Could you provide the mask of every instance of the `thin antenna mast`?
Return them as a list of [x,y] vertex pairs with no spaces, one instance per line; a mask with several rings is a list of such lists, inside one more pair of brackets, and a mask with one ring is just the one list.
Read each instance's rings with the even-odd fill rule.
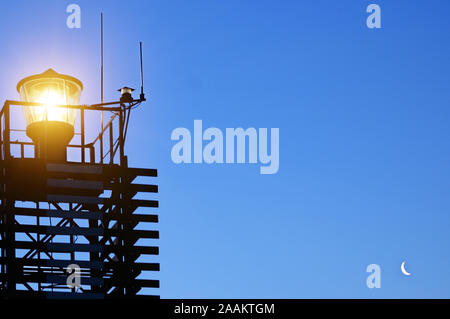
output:
[[[103,92],[103,13],[101,13],[101,101],[102,105],[104,103]],[[101,113],[102,120],[101,118],[102,125],[101,126],[103,130],[103,110]]]
[[145,97],[143,87],[143,64],[142,47],[142,41],[140,41],[140,67],[141,83],[141,87],[140,100],[144,101],[145,99]]
[[[103,40],[103,12],[101,12],[101,62],[101,82],[100,87],[101,85],[101,101],[102,105],[104,103],[103,90]],[[100,137],[100,153],[101,163],[103,163],[103,134],[101,134]],[[101,112],[101,132],[103,132],[104,126],[104,118],[103,109]]]

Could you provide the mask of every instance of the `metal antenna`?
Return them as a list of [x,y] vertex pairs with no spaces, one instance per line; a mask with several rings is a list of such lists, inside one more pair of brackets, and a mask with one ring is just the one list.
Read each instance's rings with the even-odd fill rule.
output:
[[[103,92],[103,13],[101,13],[101,101],[102,105],[104,103]],[[101,113],[101,126],[103,130],[103,110]]]
[[142,47],[142,41],[140,41],[140,67],[141,83],[141,87],[140,100],[144,101],[145,99],[145,97],[143,87],[143,64]]
[[[101,11],[101,85],[101,101],[102,105],[104,103],[103,90],[103,81],[104,83],[103,74],[103,14]],[[100,153],[101,161],[103,164],[103,134],[101,134],[100,139]],[[104,126],[104,118],[103,109],[101,112],[101,132],[103,132]]]

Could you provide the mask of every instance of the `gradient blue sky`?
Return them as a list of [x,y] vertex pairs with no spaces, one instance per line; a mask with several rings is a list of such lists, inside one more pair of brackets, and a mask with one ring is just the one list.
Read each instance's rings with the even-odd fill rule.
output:
[[[193,298],[450,298],[450,146],[450,41],[450,3],[444,0],[410,1],[312,1],[197,0],[143,1],[10,1],[1,4],[0,94],[4,98],[17,99],[16,84],[22,77],[51,68],[80,78],[85,85],[82,103],[94,103],[99,101],[99,14],[103,10],[105,22],[105,100],[117,99],[116,89],[125,85],[138,88],[138,41],[144,41],[145,80],[149,101],[133,112],[126,151],[132,166],[158,168],[160,228],[161,297]],[[280,169],[277,175],[259,175],[259,164],[231,165],[174,165],[170,157],[172,130],[178,127],[193,129],[193,119],[203,119],[203,127],[280,127]],[[377,262],[382,268],[382,289],[366,288],[366,265]],[[365,23],[369,3],[378,3],[382,10],[382,30],[369,30]],[[66,28],[66,5],[78,3],[82,10],[82,26],[80,30]],[[412,276],[402,276],[399,266],[404,259]]]

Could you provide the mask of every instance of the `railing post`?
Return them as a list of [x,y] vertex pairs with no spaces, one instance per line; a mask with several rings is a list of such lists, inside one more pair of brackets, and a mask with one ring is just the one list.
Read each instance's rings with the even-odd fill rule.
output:
[[4,141],[4,159],[9,159],[10,157],[10,107],[9,103],[5,103],[5,108],[4,112],[5,116],[5,122]]
[[95,147],[91,144],[89,145],[90,157],[90,163],[93,163],[91,164],[95,163]]
[[85,163],[85,129],[84,106],[81,106],[80,110],[81,124],[81,159],[82,163]]
[[101,159],[100,163],[103,164],[103,135],[104,131],[103,133],[103,111],[102,114],[102,128],[101,128],[102,130],[100,134],[99,142],[100,146],[100,159]]
[[121,109],[119,116],[119,140],[120,158],[120,165],[123,167],[125,163],[124,160],[124,118],[123,113],[125,112]]
[[114,152],[113,147],[114,149],[113,131],[113,125],[112,121],[109,125],[109,132],[110,148],[109,153],[110,151],[110,164],[113,164],[114,158]]

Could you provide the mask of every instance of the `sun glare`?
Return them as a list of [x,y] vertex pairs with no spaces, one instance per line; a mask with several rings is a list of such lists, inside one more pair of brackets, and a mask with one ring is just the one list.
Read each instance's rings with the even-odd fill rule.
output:
[[36,114],[38,117],[44,120],[55,121],[67,121],[68,110],[64,108],[58,107],[55,105],[64,105],[66,100],[66,99],[61,93],[56,91],[52,89],[46,89],[36,100],[36,102],[45,104],[44,107],[38,108],[34,111],[41,114]]
[[26,106],[23,108],[25,113],[27,125],[37,122],[45,121],[64,122],[72,126],[75,124],[77,111],[71,108],[59,107],[57,106],[72,105],[78,105],[80,96],[83,87],[81,82],[77,79],[68,75],[60,74],[50,68],[43,73],[29,76],[21,80],[17,85],[17,89],[23,101],[28,102],[33,102],[42,103],[44,106]]

